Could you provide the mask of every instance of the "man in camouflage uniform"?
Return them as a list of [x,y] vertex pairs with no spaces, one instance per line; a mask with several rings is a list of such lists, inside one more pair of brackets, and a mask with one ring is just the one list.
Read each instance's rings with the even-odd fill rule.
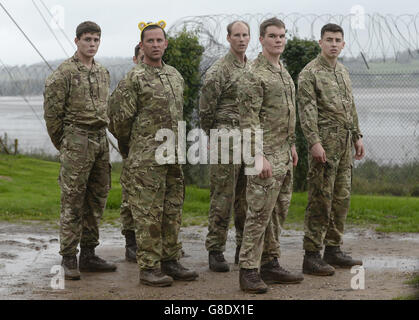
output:
[[243,291],[254,293],[263,293],[267,291],[266,283],[300,283],[304,277],[300,274],[294,274],[281,267],[278,260],[280,256],[279,239],[280,232],[288,212],[292,194],[293,176],[293,166],[297,166],[298,158],[295,146],[295,90],[293,80],[280,61],[280,56],[284,50],[286,42],[284,22],[276,18],[271,18],[263,22],[260,27],[260,40],[263,50],[251,65],[250,70],[241,84],[239,98],[239,107],[241,118],[241,128],[255,130],[259,128],[263,130],[263,154],[256,154],[256,161],[262,161],[262,172],[258,175],[248,175],[247,180],[246,197],[248,208],[244,229],[242,246],[240,252],[240,286]]
[[44,116],[49,135],[54,145],[60,152],[60,158],[61,166],[59,178],[61,193],[60,240],[60,253],[63,257],[62,263],[65,273],[65,278],[75,280],[81,278],[77,264],[77,247],[79,243],[81,249],[79,267],[81,271],[116,271],[116,266],[105,261],[96,256],[94,252],[95,248],[99,243],[99,223],[104,211],[111,182],[110,177],[109,148],[106,132],[108,118],[106,113],[109,94],[109,88],[110,80],[108,71],[93,59],[100,44],[101,28],[93,22],[84,22],[77,27],[75,40],[77,47],[77,51],[74,56],[61,64],[46,80],[44,96]]
[[[110,130],[117,139],[122,150],[129,150],[126,162],[128,180],[127,185],[129,203],[134,220],[137,245],[137,260],[140,271],[140,283],[153,286],[170,286],[174,279],[187,281],[196,279],[198,274],[185,268],[178,262],[182,246],[178,239],[184,196],[184,179],[181,166],[174,161],[168,164],[162,164],[156,154],[161,142],[156,141],[156,135],[160,129],[170,129],[177,137],[178,123],[183,117],[183,98],[184,82],[182,77],[176,69],[165,64],[161,59],[168,44],[164,30],[158,24],[150,24],[141,33],[141,47],[144,53],[144,60],[129,72],[112,94],[108,114],[110,118]],[[178,152],[176,158],[179,159]]]
[[[234,21],[227,26],[227,39],[230,44],[230,49],[226,56],[217,61],[207,72],[201,94],[199,108],[201,127],[209,137],[211,129],[222,129],[233,130],[239,128],[239,112],[237,106],[237,83],[241,78],[244,70],[248,69],[247,58],[245,54],[250,38],[250,32],[248,24],[242,21]],[[229,149],[230,159],[228,164],[221,164],[221,160],[216,164],[210,164],[210,203],[208,232],[206,240],[206,248],[209,252],[209,269],[216,272],[229,272],[229,267],[223,255],[232,211],[234,205],[234,211],[236,235],[236,250],[235,263],[238,264],[238,256],[241,244],[246,210],[245,194],[246,178],[244,174],[244,166],[240,164],[233,164],[232,154],[233,149],[231,145]]]
[[[356,110],[348,71],[337,59],[345,44],[343,39],[344,35],[341,27],[334,24],[327,24],[322,28],[320,41],[321,53],[303,69],[299,76],[298,89],[298,101],[301,126],[308,143],[310,153],[309,160],[308,185],[308,203],[305,216],[304,256],[303,269],[304,273],[316,275],[334,275],[334,269],[332,265],[342,267],[349,267],[362,264],[362,260],[354,260],[340,250],[344,229],[344,225],[350,204],[350,199],[353,163],[352,151],[355,146],[355,159],[359,160],[363,158],[365,153]],[[323,258],[319,255],[324,242],[326,246]]]
[[[128,187],[127,183],[129,179],[128,175],[128,170],[126,164],[127,163],[126,159],[128,155],[128,150],[124,150],[123,146],[119,146],[120,151],[122,156],[122,168],[120,180],[121,185],[122,189],[122,200],[120,210],[120,214],[122,226],[122,233],[125,237],[126,241],[126,246],[125,256],[127,261],[132,262],[137,262],[136,257],[137,245],[135,235],[135,228],[134,221],[130,207],[128,201],[128,193],[127,189]],[[142,61],[144,56],[139,44],[135,46],[133,61],[136,65]]]

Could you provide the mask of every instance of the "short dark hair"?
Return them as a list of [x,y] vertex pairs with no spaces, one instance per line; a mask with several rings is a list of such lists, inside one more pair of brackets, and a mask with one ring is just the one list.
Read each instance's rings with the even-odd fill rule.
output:
[[324,25],[321,30],[321,38],[323,38],[325,32],[332,32],[334,33],[339,32],[343,35],[341,36],[344,37],[344,32],[341,26],[340,26],[336,24],[331,23]]
[[145,32],[149,30],[156,29],[161,29],[163,31],[164,37],[166,40],[167,38],[165,30],[158,25],[154,24],[153,24],[151,25],[150,25],[143,29],[141,33],[141,42],[143,41]]
[[262,22],[260,26],[260,36],[263,37],[264,37],[266,33],[266,29],[270,26],[275,26],[279,28],[284,28],[285,30],[285,23],[281,20],[275,17],[273,17]]
[[76,35],[77,39],[80,39],[83,34],[88,33],[99,33],[99,36],[101,36],[101,29],[99,25],[94,22],[90,21],[85,21],[78,25],[77,29],[76,30]]
[[248,29],[249,35],[250,33],[250,27],[248,23],[244,21],[240,20],[236,20],[234,21],[229,24],[228,23],[227,29],[227,33],[230,37],[232,30],[233,26],[237,23],[243,23]]
[[135,47],[134,54],[135,57],[137,57],[139,53],[140,49],[141,49],[139,44],[138,43]]

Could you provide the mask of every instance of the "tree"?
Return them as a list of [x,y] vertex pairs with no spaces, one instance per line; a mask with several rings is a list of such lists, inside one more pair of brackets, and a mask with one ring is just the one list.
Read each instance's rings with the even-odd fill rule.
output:
[[[197,115],[199,94],[201,84],[200,65],[202,57],[205,48],[199,44],[198,36],[193,32],[184,30],[174,36],[168,36],[169,45],[162,60],[166,63],[176,68],[181,74],[185,81],[184,100],[184,119],[187,124],[187,132],[197,125],[194,119],[194,114]],[[208,185],[207,169],[202,165],[194,165],[186,164],[184,167],[185,180],[186,184],[194,184],[203,187]]]
[[[297,89],[298,83],[298,75],[304,67],[320,53],[320,48],[317,42],[312,40],[301,39],[294,37],[290,40],[288,40],[286,49],[281,56],[294,82]],[[299,157],[299,162],[294,175],[294,189],[298,191],[303,191],[307,189],[308,158],[307,155],[308,150],[306,141],[301,128],[298,112],[298,108],[297,106],[296,141],[296,147]]]
[[162,59],[168,64],[176,68],[181,74],[185,81],[184,100],[184,119],[187,123],[187,130],[190,130],[193,126],[193,114],[196,108],[197,109],[199,93],[201,82],[199,69],[202,57],[205,48],[199,44],[198,36],[193,32],[184,30],[174,36],[168,36],[169,45]]

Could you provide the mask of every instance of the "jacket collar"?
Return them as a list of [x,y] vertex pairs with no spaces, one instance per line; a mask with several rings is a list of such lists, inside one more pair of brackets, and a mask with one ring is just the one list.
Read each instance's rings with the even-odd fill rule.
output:
[[162,67],[155,67],[147,64],[143,62],[141,62],[141,64],[146,71],[153,74],[157,73],[158,74],[165,74],[167,70],[167,66],[162,59]]
[[243,64],[234,54],[230,49],[229,51],[225,57],[226,61],[233,64],[237,67],[240,68],[244,68],[247,62],[247,56],[245,56],[245,61]]
[[259,53],[259,54],[256,60],[257,60],[257,63],[264,66],[274,73],[282,73],[283,69],[284,69],[283,65],[280,60],[279,63],[281,67],[279,70],[276,66],[275,66],[261,53]]
[[75,63],[77,67],[80,71],[91,72],[95,72],[97,69],[97,65],[94,59],[93,60],[92,65],[92,69],[90,70],[81,62],[76,52],[73,56],[72,59]]
[[338,71],[342,70],[342,67],[338,60],[336,63],[336,65],[335,67],[331,66],[324,56],[320,55],[322,54],[320,53],[317,58],[320,64],[321,65],[327,69],[327,70],[332,71]]

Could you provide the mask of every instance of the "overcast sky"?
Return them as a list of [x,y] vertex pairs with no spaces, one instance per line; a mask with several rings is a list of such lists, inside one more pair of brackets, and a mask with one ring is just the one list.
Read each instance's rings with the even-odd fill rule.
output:
[[[97,22],[102,27],[102,43],[97,57],[130,57],[135,43],[139,41],[139,31],[137,25],[140,21],[157,21],[163,19],[167,22],[168,28],[180,18],[187,16],[222,14],[281,13],[287,14],[297,12],[304,14],[350,14],[352,6],[361,5],[367,14],[377,13],[398,15],[419,13],[419,0],[400,0],[396,1],[368,0],[351,1],[323,0],[310,1],[306,0],[292,0],[288,1],[276,0],[179,0],[175,1],[167,0],[138,0],[134,1],[122,0],[114,1],[108,0],[94,1],[80,0],[43,0],[46,6],[51,9],[55,6],[61,6],[64,10],[64,20],[65,32],[73,42],[77,25],[82,21],[89,20]],[[47,60],[65,58],[65,54],[54,38],[31,0],[0,0],[5,7],[35,44]],[[40,63],[41,59],[3,10],[0,7],[0,59],[8,65]],[[59,30],[55,32],[67,52],[72,54],[74,50]],[[48,21],[52,20],[39,0],[34,0]]]

